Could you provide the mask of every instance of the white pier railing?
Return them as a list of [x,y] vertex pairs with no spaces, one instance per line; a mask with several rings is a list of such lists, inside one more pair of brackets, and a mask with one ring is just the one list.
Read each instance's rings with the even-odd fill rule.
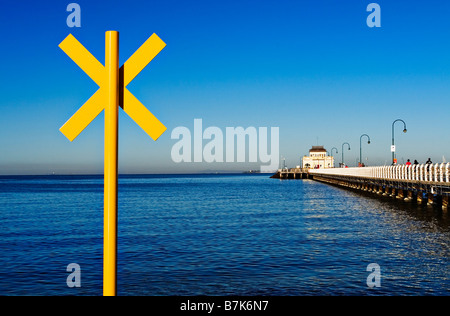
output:
[[450,163],[442,163],[440,164],[421,164],[408,166],[404,165],[371,167],[345,168],[315,169],[310,169],[309,173],[313,175],[327,175],[359,177],[403,181],[401,180],[428,182],[435,182],[450,183]]

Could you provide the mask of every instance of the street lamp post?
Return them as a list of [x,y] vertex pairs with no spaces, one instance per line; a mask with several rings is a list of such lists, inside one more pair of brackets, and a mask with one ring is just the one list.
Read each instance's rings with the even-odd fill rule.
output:
[[[333,158],[333,150],[335,150],[337,155],[338,153],[338,151],[336,147],[333,147],[331,150],[331,155]],[[334,158],[333,160],[333,168],[334,166]]]
[[359,162],[362,167],[362,140],[363,136],[366,136],[368,139],[368,144],[370,144],[370,137],[366,134],[364,134],[360,136],[360,158]]
[[399,121],[403,122],[404,126],[403,132],[406,133],[407,131],[406,127],[406,123],[402,120],[400,119],[396,119],[392,124],[392,149],[391,147],[392,155],[392,163],[394,163],[395,157],[395,150],[394,133],[394,127],[395,123]]
[[344,161],[344,145],[347,144],[348,146],[348,150],[352,149],[350,148],[350,144],[346,142],[345,141],[342,145],[342,166],[345,166]]
[[333,150],[336,150],[336,154],[338,154],[338,151],[336,147],[333,147],[331,150],[331,156],[333,156]]

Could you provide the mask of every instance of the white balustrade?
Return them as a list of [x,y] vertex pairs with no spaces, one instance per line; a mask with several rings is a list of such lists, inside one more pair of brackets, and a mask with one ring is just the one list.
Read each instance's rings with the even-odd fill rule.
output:
[[450,176],[449,172],[450,168],[450,162],[446,164],[445,173],[446,182],[450,182],[449,176]]
[[427,181],[450,183],[450,162],[448,163],[439,163],[432,165],[423,165],[425,164],[408,166],[403,165],[393,166],[368,167],[348,168],[311,169],[308,171],[312,174],[335,175],[349,176],[367,178],[371,178],[393,180]]

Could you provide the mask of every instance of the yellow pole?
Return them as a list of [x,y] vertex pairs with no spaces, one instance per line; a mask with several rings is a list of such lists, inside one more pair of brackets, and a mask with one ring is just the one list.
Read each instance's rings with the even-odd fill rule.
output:
[[117,240],[117,207],[118,165],[118,123],[119,89],[119,45],[119,36],[117,31],[107,31],[106,36],[105,65],[108,85],[107,86],[107,93],[108,97],[105,106],[105,122],[104,175],[104,269],[103,292],[104,296],[116,296],[116,274]]

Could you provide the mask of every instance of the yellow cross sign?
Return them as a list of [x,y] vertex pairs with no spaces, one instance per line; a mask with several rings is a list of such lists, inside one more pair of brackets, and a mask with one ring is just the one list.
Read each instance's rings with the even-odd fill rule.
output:
[[104,189],[104,249],[103,272],[103,295],[112,296],[116,295],[117,247],[117,197],[118,175],[118,110],[119,106],[151,137],[156,140],[165,132],[166,127],[129,92],[126,87],[150,62],[166,45],[155,33],[119,68],[119,34],[115,31],[107,31],[105,38],[105,67],[100,63],[85,47],[70,34],[59,46],[100,88],[59,130],[72,142],[101,112],[105,110]]
[[[58,46],[101,88],[61,127],[60,131],[71,141],[72,141],[98,116],[105,107],[106,89],[107,83],[106,68],[71,34]],[[119,89],[123,92],[123,103],[118,103],[123,109],[152,139],[156,140],[165,132],[166,127],[131,94],[126,87],[151,61],[167,45],[154,33],[124,64],[119,71],[121,81]]]

